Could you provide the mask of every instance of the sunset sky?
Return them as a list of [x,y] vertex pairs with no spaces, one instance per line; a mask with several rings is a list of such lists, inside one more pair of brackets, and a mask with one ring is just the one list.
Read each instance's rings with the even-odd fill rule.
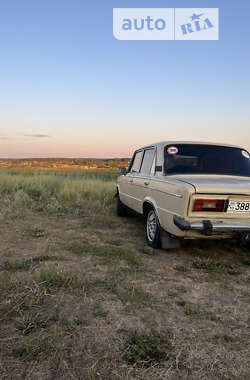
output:
[[[77,0],[9,0],[0,2],[0,157],[129,157],[136,147],[161,140],[178,139],[217,141],[242,145],[250,150],[250,3],[245,0],[196,1],[118,0],[109,1]],[[113,7],[179,7],[220,7],[220,41],[118,41],[113,36]]]

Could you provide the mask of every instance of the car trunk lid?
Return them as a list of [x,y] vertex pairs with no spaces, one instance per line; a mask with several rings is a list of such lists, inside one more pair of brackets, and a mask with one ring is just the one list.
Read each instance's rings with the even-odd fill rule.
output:
[[229,194],[250,195],[250,178],[246,177],[242,177],[217,175],[179,175],[175,176],[178,181],[186,183],[192,185],[194,188],[196,193],[207,194]]

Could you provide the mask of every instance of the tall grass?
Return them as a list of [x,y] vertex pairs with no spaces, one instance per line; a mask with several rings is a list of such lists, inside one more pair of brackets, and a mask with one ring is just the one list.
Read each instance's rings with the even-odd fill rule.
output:
[[74,169],[62,169],[52,170],[41,168],[20,168],[12,169],[14,168],[7,169],[1,168],[0,173],[6,173],[15,176],[17,175],[32,176],[46,175],[51,176],[72,178],[95,179],[100,179],[104,181],[108,181],[115,180],[119,175],[118,171],[113,171],[115,170],[110,171],[102,169],[98,170],[91,170],[87,171]]
[[50,212],[68,212],[76,214],[99,213],[104,213],[108,211],[112,205],[114,200],[115,186],[115,173],[78,172],[61,172],[13,173],[9,173],[5,171],[0,171],[0,196],[2,204],[20,207],[21,206],[41,211]]

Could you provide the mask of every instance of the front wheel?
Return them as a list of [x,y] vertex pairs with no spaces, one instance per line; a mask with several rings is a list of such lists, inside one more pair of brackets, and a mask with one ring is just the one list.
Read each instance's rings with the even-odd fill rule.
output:
[[160,231],[161,233],[160,225],[155,211],[153,208],[148,211],[146,221],[146,238],[148,245],[154,248],[160,248],[161,246]]

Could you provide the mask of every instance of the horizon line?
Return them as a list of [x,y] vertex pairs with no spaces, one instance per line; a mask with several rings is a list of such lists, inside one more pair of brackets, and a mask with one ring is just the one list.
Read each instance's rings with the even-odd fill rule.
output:
[[40,157],[1,157],[0,155],[0,160],[17,160],[26,159],[30,160],[49,159],[88,159],[105,160],[110,159],[108,160],[121,159],[129,159],[132,157],[98,157],[90,157],[64,156],[66,157],[60,156],[56,157],[52,156]]

